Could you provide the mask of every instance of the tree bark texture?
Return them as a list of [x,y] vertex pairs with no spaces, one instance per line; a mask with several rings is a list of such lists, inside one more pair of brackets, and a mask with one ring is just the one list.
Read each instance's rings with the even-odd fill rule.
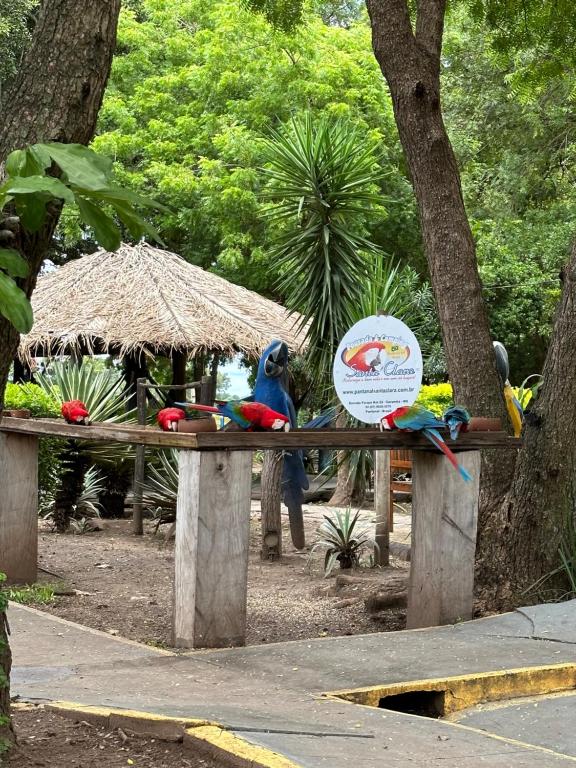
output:
[[[523,430],[523,447],[519,453],[513,483],[504,504],[493,511],[486,521],[486,547],[479,552],[478,569],[483,585],[494,585],[493,590],[485,589],[481,596],[492,606],[506,606],[533,601],[552,596],[537,591],[528,596],[525,591],[539,579],[557,567],[560,561],[558,551],[562,536],[569,521],[573,522],[576,509],[576,420],[573,415],[576,407],[576,243],[569,262],[563,270],[563,290],[543,371],[543,385],[534,407],[528,414]],[[562,588],[561,578],[546,586]]]
[[282,554],[281,498],[281,491],[283,460],[283,451],[265,451],[261,475],[261,521],[262,535],[261,556],[262,560],[277,560],[281,558]]
[[[31,45],[11,88],[3,96],[0,130],[0,160],[4,160],[11,151],[38,142],[54,141],[87,144],[93,137],[115,46],[120,0],[45,0],[40,12]],[[35,235],[21,231],[18,246],[30,265],[29,277],[19,282],[30,297],[36,283],[36,279],[60,213],[58,206],[53,206],[45,227]],[[3,396],[10,366],[19,342],[19,334],[4,318],[0,318],[0,403]]]

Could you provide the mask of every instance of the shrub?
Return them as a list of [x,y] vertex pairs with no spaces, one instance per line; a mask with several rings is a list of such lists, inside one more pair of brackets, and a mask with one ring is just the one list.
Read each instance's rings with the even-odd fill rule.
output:
[[[20,384],[8,383],[6,389],[3,406],[7,409],[29,409],[32,417],[50,417],[54,418],[60,415],[59,404],[38,385],[30,383]],[[60,454],[62,447],[63,441],[55,438],[41,438],[39,442],[39,475],[38,479],[39,495],[39,505],[41,509],[45,506],[44,499],[53,494],[56,486],[61,465]]]
[[441,416],[445,410],[453,404],[453,396],[452,385],[449,383],[441,383],[437,384],[427,385],[422,386],[416,402],[431,411],[438,416]]

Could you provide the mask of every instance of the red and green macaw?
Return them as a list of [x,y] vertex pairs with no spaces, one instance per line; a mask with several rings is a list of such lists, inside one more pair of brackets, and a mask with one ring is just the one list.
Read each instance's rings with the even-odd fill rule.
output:
[[166,431],[177,429],[177,422],[185,418],[185,413],[182,408],[218,414],[228,418],[246,431],[287,431],[290,427],[290,422],[288,417],[275,411],[262,403],[246,401],[230,401],[228,402],[219,402],[214,406],[203,405],[194,403],[176,403],[177,408],[167,408],[160,411],[157,418],[162,429]]
[[450,430],[450,436],[452,440],[456,440],[461,432],[467,432],[470,420],[470,416],[467,410],[461,406],[454,405],[448,408],[443,415],[443,420]]
[[446,444],[439,431],[437,431],[446,427],[446,423],[438,418],[430,411],[417,404],[410,406],[402,406],[381,419],[381,424],[384,429],[397,429],[408,432],[415,431],[421,432],[437,449],[441,450],[465,481],[470,481],[471,477],[467,470],[459,464],[455,456]]

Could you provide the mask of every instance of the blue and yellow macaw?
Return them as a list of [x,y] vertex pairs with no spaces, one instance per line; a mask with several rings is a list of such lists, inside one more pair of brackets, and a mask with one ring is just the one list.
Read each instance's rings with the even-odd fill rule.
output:
[[501,342],[495,341],[493,343],[498,372],[503,382],[504,388],[504,396],[508,413],[513,427],[514,435],[516,438],[520,437],[524,418],[524,414],[522,406],[515,395],[509,380],[509,363],[507,351]]

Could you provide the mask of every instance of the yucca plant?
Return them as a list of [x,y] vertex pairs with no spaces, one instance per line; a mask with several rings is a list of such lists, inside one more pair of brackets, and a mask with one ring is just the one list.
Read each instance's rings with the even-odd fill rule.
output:
[[[72,512],[72,516],[76,519],[88,517],[100,517],[101,505],[99,501],[99,495],[105,488],[102,474],[97,467],[92,466],[88,468],[84,475],[82,489],[74,504]],[[44,496],[40,510],[41,515],[47,520],[52,520],[55,527],[54,512],[56,505],[56,493]]]
[[352,516],[349,508],[343,512],[337,510],[332,517],[324,514],[324,520],[319,527],[317,532],[319,537],[311,548],[310,555],[318,549],[325,549],[324,569],[326,578],[330,574],[338,561],[341,569],[349,569],[360,564],[360,552],[365,548],[378,548],[367,526],[362,527],[358,525],[360,510]]
[[273,202],[267,213],[278,231],[272,252],[281,273],[278,288],[285,297],[287,306],[302,314],[302,324],[309,342],[307,357],[310,372],[317,385],[324,386],[340,339],[353,322],[355,308],[362,300],[366,279],[367,254],[379,249],[364,236],[364,227],[370,212],[381,211],[382,200],[376,184],[382,174],[376,155],[376,142],[370,140],[351,124],[340,120],[321,118],[315,122],[311,115],[292,120],[287,129],[275,131],[263,144],[267,165],[264,171],[270,181],[265,195]]
[[[112,369],[97,371],[90,365],[55,362],[48,373],[37,377],[38,384],[59,406],[64,401],[79,399],[86,405],[92,421],[117,423],[134,420],[134,411],[127,411],[127,395],[124,382],[119,373]],[[131,451],[123,446],[91,443],[75,439],[67,439],[61,452],[62,470],[54,501],[52,516],[56,530],[60,532],[66,531],[83,489],[85,477],[89,467],[94,463],[104,466],[123,467],[124,474],[128,471]]]

